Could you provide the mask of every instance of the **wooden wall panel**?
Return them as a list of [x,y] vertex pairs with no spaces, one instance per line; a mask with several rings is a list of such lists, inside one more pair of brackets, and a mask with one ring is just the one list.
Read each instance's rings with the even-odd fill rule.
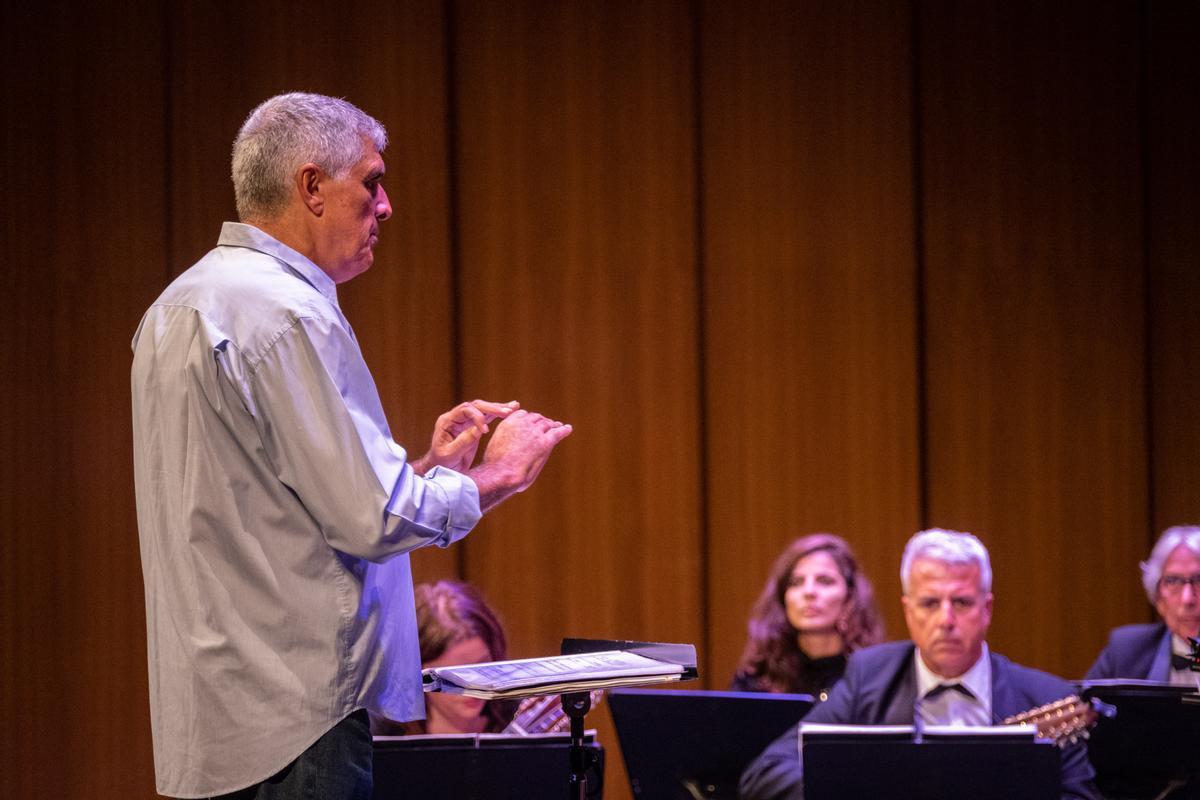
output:
[[54,4],[34,10],[6,4],[1,24],[5,56],[18,68],[3,84],[5,174],[14,200],[4,222],[4,270],[10,293],[3,320],[4,397],[0,515],[3,554],[0,581],[3,621],[0,649],[1,752],[0,797],[144,797],[153,793],[139,553],[133,502],[129,391],[130,339],[145,304],[153,297],[164,250],[162,20],[155,3],[133,2],[119,16],[94,8]]
[[1200,110],[1193,96],[1200,83],[1200,62],[1195,55],[1194,36],[1200,25],[1200,5],[1177,0],[1144,4],[1146,38],[1143,44],[1146,94],[1147,235],[1151,291],[1150,350],[1154,531],[1180,523],[1200,523],[1200,399],[1200,330],[1195,321],[1200,299],[1200,161],[1196,145],[1200,138]]
[[900,546],[919,524],[919,490],[916,329],[916,272],[913,205],[910,16],[907,3],[754,3],[737,5],[705,3],[703,21],[703,158],[706,433],[709,548],[706,592],[711,614],[708,686],[725,688],[743,649],[749,610],[777,554],[796,536],[823,530],[840,533],[854,545],[874,582],[892,634],[901,636],[897,574]]
[[[435,415],[464,397],[516,398],[577,425],[532,491],[501,508],[461,547],[414,557],[418,579],[463,574],[481,585],[508,624],[515,656],[552,651],[562,635],[628,636],[697,642],[706,687],[724,687],[743,642],[746,612],[774,555],[792,535],[828,528],[852,538],[876,582],[893,636],[904,636],[894,600],[899,546],[922,522],[976,530],[992,548],[997,570],[996,650],[1068,676],[1083,672],[1112,625],[1151,618],[1136,583],[1136,563],[1161,526],[1196,520],[1197,443],[1196,216],[1195,4],[1176,1],[787,4],[371,1],[352,12],[315,1],[137,3],[0,9],[0,41],[15,70],[1,88],[5,170],[17,202],[3,220],[3,270],[16,298],[0,322],[4,409],[0,446],[0,797],[153,797],[141,576],[134,515],[128,401],[129,339],[141,313],[166,282],[210,247],[233,209],[228,146],[249,108],[275,92],[301,88],[346,96],[380,118],[392,134],[387,185],[394,207],[373,270],[341,289],[399,441],[422,451]],[[605,710],[591,715],[610,751],[608,797],[630,796]]]
[[608,15],[591,4],[546,2],[507,7],[466,5],[458,9],[456,51],[459,78],[458,191],[461,237],[464,384],[469,395],[516,400],[577,426],[529,494],[502,507],[468,543],[467,571],[507,612],[514,643],[525,648],[556,648],[563,633],[695,641],[700,639],[696,325],[690,20],[665,4]]
[[[511,500],[483,522],[466,543],[466,575],[484,589],[507,623],[514,654],[556,653],[562,636],[614,637],[702,643],[696,284],[691,20],[682,4],[623,4],[619,13],[589,2],[531,2],[511,4],[463,4],[456,7],[457,157],[464,388],[469,395],[512,400],[576,426],[529,493]],[[608,782],[613,797],[628,796],[611,729],[594,714],[611,757]]]
[[[344,97],[379,119],[389,131],[387,190],[395,213],[384,227],[372,270],[339,288],[339,298],[355,330],[376,381],[395,437],[415,457],[426,451],[436,416],[455,404],[454,323],[450,253],[443,4],[434,0],[376,1],[349,14],[339,5],[316,2],[258,3],[247,8],[230,3],[188,2],[176,5],[172,14],[172,107],[174,270],[180,272],[215,244],[221,221],[236,218],[228,175],[231,143],[247,113],[261,101],[282,91],[314,91]],[[414,575],[418,581],[459,574],[458,557],[453,551],[432,549],[414,554]]]
[[1085,672],[1113,624],[1146,618],[1135,575],[1147,530],[1143,273],[1137,86],[1136,9],[1132,3],[983,3],[928,2],[919,4],[920,67],[926,320],[924,333],[930,524],[977,531],[992,551],[997,599],[991,639],[995,648],[1020,661],[1072,677]]

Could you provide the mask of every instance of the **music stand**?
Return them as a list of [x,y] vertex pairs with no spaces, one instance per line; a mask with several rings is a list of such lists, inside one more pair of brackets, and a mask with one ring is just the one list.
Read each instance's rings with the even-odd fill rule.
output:
[[[562,640],[560,651],[564,655],[573,655],[610,650],[630,651],[668,663],[680,664],[684,668],[679,680],[690,680],[698,677],[694,646],[670,643],[659,643],[628,640],[600,640],[568,638]],[[569,800],[584,800],[587,786],[586,775],[591,765],[593,753],[583,746],[584,718],[591,705],[590,693],[585,686],[583,690],[563,694],[561,700],[564,711],[570,719],[571,748],[570,753],[571,771],[568,796]]]
[[805,715],[814,702],[810,695],[645,689],[619,689],[611,691],[608,699],[634,796],[656,800],[698,800],[702,798],[735,798],[741,772],[768,745]]
[[[374,800],[399,800],[403,798],[420,798],[424,800],[527,800],[531,798],[559,798],[569,775],[570,736],[562,734],[480,734],[476,735],[427,735],[396,737],[376,737],[374,741]],[[587,784],[587,799],[598,800],[602,797],[604,763],[602,747],[589,734],[585,738],[585,747],[594,754]]]
[[1166,798],[1176,800],[1200,798],[1200,694],[1190,687],[1155,682],[1122,680],[1085,681],[1079,685],[1084,698],[1096,698],[1117,708],[1116,717],[1100,721],[1089,740],[1089,757],[1097,774],[1096,785],[1106,797],[1127,800]]
[[803,734],[804,800],[838,800],[861,797],[883,797],[894,800],[1059,800],[1061,791],[1061,763],[1059,751],[1053,744],[1007,737],[959,735],[943,739],[927,735],[924,742],[913,742],[911,731],[902,733]]
[[560,695],[563,711],[570,721],[568,800],[587,800],[587,776],[597,755],[585,745],[584,718],[591,705],[590,692],[595,689],[689,680],[698,677],[694,645],[623,640],[570,639],[562,640],[561,656],[511,660],[423,669],[422,676],[424,690],[467,695],[483,699],[518,699],[531,696]]

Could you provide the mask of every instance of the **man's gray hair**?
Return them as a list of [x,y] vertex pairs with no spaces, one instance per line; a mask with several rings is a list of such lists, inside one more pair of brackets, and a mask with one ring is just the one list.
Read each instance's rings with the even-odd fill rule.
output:
[[1140,564],[1143,578],[1143,586],[1152,605],[1157,602],[1158,588],[1165,562],[1178,546],[1183,546],[1200,558],[1200,526],[1188,525],[1190,526],[1174,526],[1166,529],[1159,538],[1148,559]]
[[332,177],[344,177],[364,156],[364,137],[372,142],[380,153],[387,147],[387,133],[379,122],[345,100],[312,93],[287,93],[270,98],[253,110],[242,125],[233,145],[232,175],[239,218],[243,221],[268,221],[277,218],[286,206],[296,169],[311,161]]
[[912,568],[915,561],[920,558],[932,559],[950,564],[976,564],[979,569],[979,582],[981,590],[986,593],[991,591],[992,573],[988,551],[978,538],[969,533],[934,528],[919,532],[912,537],[906,545],[902,559],[900,575],[904,593],[908,595]]

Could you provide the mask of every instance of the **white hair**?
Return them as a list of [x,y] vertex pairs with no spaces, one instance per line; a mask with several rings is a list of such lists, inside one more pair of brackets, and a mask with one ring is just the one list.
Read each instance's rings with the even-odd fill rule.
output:
[[1140,564],[1143,584],[1148,598],[1153,605],[1157,602],[1158,589],[1165,563],[1177,547],[1184,546],[1200,558],[1200,526],[1170,526],[1162,534],[1155,545],[1148,559]]
[[979,569],[979,582],[981,590],[986,593],[991,591],[992,573],[988,551],[977,537],[969,533],[934,528],[918,532],[908,542],[903,553],[900,576],[905,595],[909,592],[912,568],[915,561],[920,558],[932,559],[950,564],[976,564]]
[[308,93],[287,93],[270,98],[254,109],[244,122],[233,144],[232,175],[239,218],[244,221],[275,219],[287,204],[290,185],[298,168],[311,161],[332,177],[344,177],[364,156],[364,138],[370,140],[381,153],[387,146],[387,133],[379,122],[343,99]]

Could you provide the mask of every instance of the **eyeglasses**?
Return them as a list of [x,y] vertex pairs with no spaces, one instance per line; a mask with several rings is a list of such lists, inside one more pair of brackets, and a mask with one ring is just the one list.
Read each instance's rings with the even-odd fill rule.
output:
[[1160,587],[1163,592],[1169,594],[1180,594],[1185,586],[1190,585],[1195,593],[1200,594],[1200,574],[1194,574],[1190,576],[1174,575],[1165,575],[1160,580]]

